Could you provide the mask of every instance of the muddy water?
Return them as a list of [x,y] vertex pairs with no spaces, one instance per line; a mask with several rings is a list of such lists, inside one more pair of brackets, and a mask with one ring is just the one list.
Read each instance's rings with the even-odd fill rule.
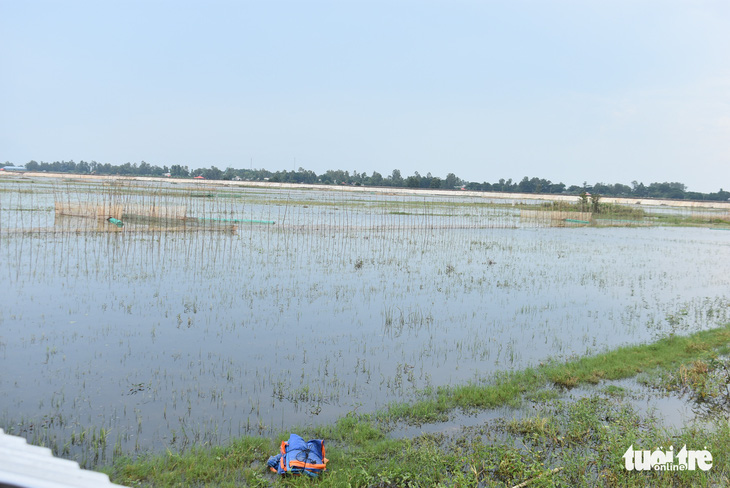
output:
[[[237,233],[199,232],[0,234],[5,258],[0,263],[0,286],[3,291],[0,328],[0,423],[3,428],[83,458],[90,445],[69,442],[84,432],[109,428],[104,454],[110,457],[114,444],[123,450],[150,449],[220,441],[245,433],[268,433],[300,424],[329,422],[350,411],[370,411],[395,400],[407,400],[420,388],[463,382],[495,371],[521,368],[548,358],[589,354],[622,344],[645,342],[673,333],[687,333],[726,322],[730,276],[730,233],[703,229],[659,228],[523,228],[485,223],[491,214],[502,223],[515,221],[511,210],[474,216],[473,208],[413,211],[413,203],[395,199],[403,212],[391,214],[385,197],[358,205],[318,195],[319,203],[286,204],[309,196],[281,193],[274,204],[248,201],[242,210],[231,204],[207,207],[221,215],[248,216],[275,215],[279,225],[240,227]],[[27,222],[28,213],[11,213],[13,201],[27,206],[32,200],[15,196],[2,207],[0,226]],[[54,219],[47,201],[37,195],[34,219],[52,227]],[[453,220],[460,225],[435,225]]]

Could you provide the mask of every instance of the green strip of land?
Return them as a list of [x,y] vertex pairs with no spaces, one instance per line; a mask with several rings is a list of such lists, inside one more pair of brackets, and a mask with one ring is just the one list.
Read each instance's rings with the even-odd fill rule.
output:
[[638,373],[658,368],[666,369],[691,360],[701,359],[716,354],[715,349],[719,348],[724,355],[730,342],[730,326],[698,332],[690,336],[671,336],[650,344],[623,347],[601,354],[563,363],[553,362],[525,370],[495,375],[485,384],[472,383],[454,387],[440,387],[435,392],[427,391],[423,393],[424,399],[414,403],[393,404],[377,416],[383,420],[404,420],[413,423],[422,423],[444,420],[449,412],[457,408],[469,410],[500,407],[506,405],[517,406],[525,393],[537,391],[550,384],[570,388],[583,384],[595,384],[602,380],[616,380],[634,376]]

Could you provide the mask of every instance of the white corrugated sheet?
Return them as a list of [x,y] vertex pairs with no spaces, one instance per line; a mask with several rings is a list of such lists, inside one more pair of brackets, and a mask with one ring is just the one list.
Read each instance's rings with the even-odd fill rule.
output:
[[54,457],[50,449],[27,444],[26,439],[6,434],[0,428],[0,485],[4,484],[20,488],[90,488],[121,487],[121,485],[112,484],[106,474],[81,469],[77,462]]

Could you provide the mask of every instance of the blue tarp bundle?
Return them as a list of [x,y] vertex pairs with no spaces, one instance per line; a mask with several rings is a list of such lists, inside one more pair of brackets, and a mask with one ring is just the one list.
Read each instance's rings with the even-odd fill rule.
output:
[[312,440],[305,442],[298,434],[290,434],[289,440],[281,442],[281,453],[275,456],[270,457],[267,463],[271,470],[281,475],[288,474],[304,474],[315,477],[320,473],[326,471],[326,464],[328,460],[325,457],[324,441],[319,439]]

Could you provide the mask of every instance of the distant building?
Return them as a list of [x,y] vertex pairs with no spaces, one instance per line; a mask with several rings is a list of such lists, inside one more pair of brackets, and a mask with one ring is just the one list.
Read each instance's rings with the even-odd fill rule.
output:
[[22,172],[29,171],[24,167],[10,166],[7,166],[0,168],[0,171],[9,171]]

